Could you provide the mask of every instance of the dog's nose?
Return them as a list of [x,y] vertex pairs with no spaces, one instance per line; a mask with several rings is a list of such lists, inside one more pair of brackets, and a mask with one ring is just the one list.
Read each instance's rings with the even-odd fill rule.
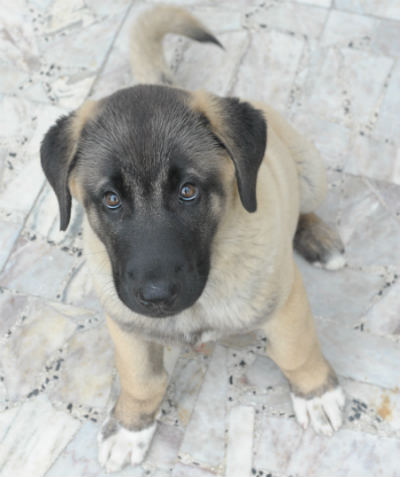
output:
[[172,283],[166,280],[159,280],[146,283],[139,289],[137,294],[138,298],[142,305],[147,306],[161,305],[162,306],[171,306],[175,300],[177,296],[178,292],[178,286],[176,283]]

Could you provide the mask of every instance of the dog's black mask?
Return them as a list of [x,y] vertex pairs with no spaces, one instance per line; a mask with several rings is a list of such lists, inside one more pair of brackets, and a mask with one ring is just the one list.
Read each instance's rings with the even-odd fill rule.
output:
[[[255,179],[265,146],[265,123],[261,115],[248,105],[229,98],[229,106],[234,108],[233,101],[245,116],[246,127],[253,127],[249,120],[254,116],[259,128],[261,158],[252,166],[244,167],[243,162],[232,150],[239,147],[236,140],[232,145],[225,142],[222,134],[216,133],[205,114],[190,107],[188,93],[170,88],[155,86],[139,86],[120,91],[100,102],[96,111],[82,126],[76,145],[71,145],[71,123],[75,114],[60,120],[47,134],[43,142],[41,152],[43,168],[59,199],[62,228],[66,228],[69,220],[70,199],[68,181],[71,171],[79,184],[85,209],[91,226],[105,246],[111,262],[114,284],[120,299],[134,312],[152,317],[164,317],[174,315],[191,306],[200,296],[206,284],[209,273],[213,239],[225,204],[225,191],[221,174],[222,166],[229,153],[234,162],[241,200],[249,211],[255,209]],[[57,154],[61,159],[57,165],[51,157]],[[62,172],[62,158],[69,154],[68,158]],[[241,122],[236,110],[233,121]],[[246,173],[255,178],[247,179]]]

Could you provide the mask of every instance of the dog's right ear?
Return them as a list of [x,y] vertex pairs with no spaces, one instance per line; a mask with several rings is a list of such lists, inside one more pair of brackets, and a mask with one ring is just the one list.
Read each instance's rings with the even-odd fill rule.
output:
[[71,195],[68,184],[70,173],[74,164],[74,160],[83,128],[89,119],[93,117],[97,102],[91,101],[86,103],[76,111],[67,116],[60,117],[57,121],[47,132],[42,142],[40,152],[41,164],[45,174],[57,197],[59,206],[60,216],[60,228],[63,232],[67,228],[70,220],[71,210]]

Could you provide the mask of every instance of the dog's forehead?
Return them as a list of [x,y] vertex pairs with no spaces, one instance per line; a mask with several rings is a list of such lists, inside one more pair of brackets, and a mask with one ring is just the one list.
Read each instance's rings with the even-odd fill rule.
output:
[[95,119],[89,123],[84,132],[81,151],[90,167],[94,182],[104,176],[121,176],[125,186],[144,193],[159,187],[160,184],[167,181],[172,171],[205,174],[213,167],[211,163],[216,150],[215,140],[205,126],[202,118],[187,105],[187,93],[172,88],[143,85],[120,91],[104,100],[100,112]]

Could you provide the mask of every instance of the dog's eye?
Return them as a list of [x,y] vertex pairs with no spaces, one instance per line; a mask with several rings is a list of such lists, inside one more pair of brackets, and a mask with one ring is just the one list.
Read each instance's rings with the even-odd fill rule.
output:
[[190,201],[196,198],[198,194],[198,189],[192,184],[190,183],[186,183],[181,186],[179,195],[182,200],[186,201]]
[[119,198],[117,194],[113,192],[109,191],[104,194],[104,202],[107,207],[111,209],[115,209],[119,207],[120,207],[121,203]]

